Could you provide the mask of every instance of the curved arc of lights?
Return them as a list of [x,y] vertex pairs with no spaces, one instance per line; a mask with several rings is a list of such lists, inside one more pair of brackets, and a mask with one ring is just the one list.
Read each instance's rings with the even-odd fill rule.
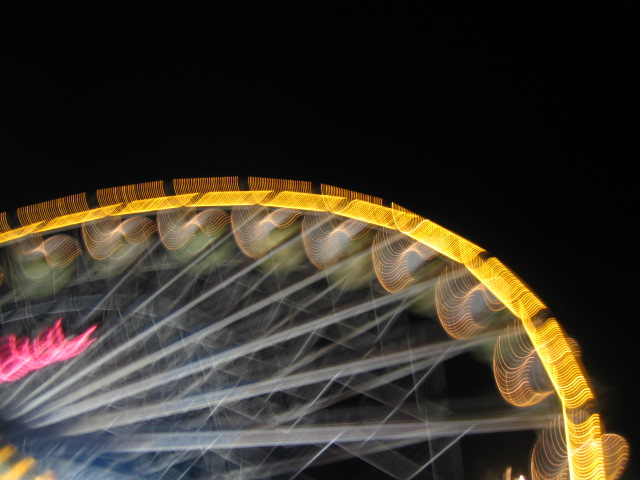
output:
[[527,336],[521,332],[521,325],[507,325],[503,334],[500,335],[496,343],[493,359],[493,366],[495,381],[503,397],[511,404],[522,407],[537,404],[553,393],[553,388],[544,380],[537,378],[536,372],[541,366],[540,359]]
[[400,291],[415,281],[414,268],[410,263],[409,258],[412,255],[424,262],[429,261],[436,257],[437,253],[422,243],[412,241],[400,232],[393,232],[387,229],[382,229],[374,236],[372,254],[373,264],[378,280],[388,292],[393,293]]
[[495,257],[489,257],[485,250],[439,225],[395,204],[385,207],[381,199],[331,186],[321,185],[321,193],[312,193],[311,183],[253,177],[249,179],[249,190],[240,190],[237,177],[220,177],[204,179],[178,179],[173,182],[176,195],[167,195],[160,181],[99,190],[97,194],[99,207],[91,209],[84,193],[18,209],[19,228],[11,229],[4,213],[0,215],[0,245],[7,243],[33,233],[47,232],[110,216],[128,215],[187,207],[227,207],[251,205],[331,213],[400,232],[466,267],[481,283],[519,319],[539,356],[561,402],[567,448],[569,475],[571,479],[593,478],[606,479],[605,458],[602,439],[603,429],[599,414],[592,413],[585,422],[576,423],[572,421],[573,412],[596,399],[568,338],[554,317],[541,322],[535,318],[548,307],[509,269]]
[[91,222],[86,222],[82,224],[82,234],[85,246],[92,257],[97,260],[103,260],[111,257],[119,249],[127,245],[137,245],[142,243],[152,234],[156,231],[156,225],[149,219],[143,216],[129,218],[121,222],[119,216],[111,216]]
[[209,237],[211,237],[221,232],[230,221],[229,215],[221,210],[215,209],[208,209],[198,213],[184,209],[174,209],[159,212],[157,216],[157,225],[159,235],[165,247],[169,250],[176,250],[183,247],[200,232]]

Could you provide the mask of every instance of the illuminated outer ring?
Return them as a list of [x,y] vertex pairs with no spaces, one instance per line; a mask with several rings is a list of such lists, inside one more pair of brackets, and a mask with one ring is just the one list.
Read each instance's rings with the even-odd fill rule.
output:
[[463,265],[519,319],[539,356],[561,402],[571,479],[605,479],[605,455],[602,442],[603,426],[598,412],[586,416],[574,415],[577,409],[591,411],[595,398],[584,371],[559,323],[550,314],[546,306],[516,275],[497,259],[481,248],[431,221],[394,204],[389,207],[383,206],[381,199],[323,184],[316,191],[310,182],[250,177],[247,190],[241,190],[236,176],[174,180],[171,195],[162,181],[97,190],[97,208],[91,208],[86,194],[79,194],[18,209],[16,214],[21,227],[11,229],[5,213],[0,213],[0,245],[34,233],[48,232],[109,216],[129,215],[185,207],[227,207],[252,205],[331,213],[400,232]]

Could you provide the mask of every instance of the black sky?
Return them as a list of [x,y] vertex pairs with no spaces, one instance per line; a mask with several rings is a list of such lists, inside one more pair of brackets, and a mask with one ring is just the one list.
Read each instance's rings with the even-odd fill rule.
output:
[[[570,335],[578,339],[609,430],[622,434],[637,446],[633,374],[638,365],[635,349],[637,245],[630,232],[637,221],[636,180],[628,163],[634,153],[625,146],[638,127],[625,85],[629,81],[623,47],[632,40],[629,16],[622,5],[615,11],[583,11],[578,14],[537,9],[487,10],[476,7],[426,7],[402,2],[344,6],[339,4],[245,3],[243,11],[230,8],[231,2],[195,7],[181,3],[102,6],[63,1],[24,5],[13,1],[2,5],[1,51],[0,211],[99,188],[160,179],[232,175],[289,178],[326,183],[385,198],[437,222],[490,251],[522,277],[550,307]],[[636,478],[635,465],[624,478]]]

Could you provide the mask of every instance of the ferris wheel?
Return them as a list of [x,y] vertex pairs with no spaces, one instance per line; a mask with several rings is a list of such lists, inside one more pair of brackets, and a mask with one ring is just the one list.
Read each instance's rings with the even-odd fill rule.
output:
[[250,178],[242,186],[235,176],[155,182],[105,189],[22,208],[13,215],[0,216],[0,479],[303,479],[342,478],[447,479],[472,478],[494,467],[490,462],[471,471],[465,459],[477,438],[506,457],[516,444],[531,459],[526,471],[500,474],[538,480],[620,478],[628,458],[628,445],[622,436],[606,432],[575,341],[568,337],[546,306],[512,271],[481,248],[417,214],[374,197],[334,187],[289,180]]

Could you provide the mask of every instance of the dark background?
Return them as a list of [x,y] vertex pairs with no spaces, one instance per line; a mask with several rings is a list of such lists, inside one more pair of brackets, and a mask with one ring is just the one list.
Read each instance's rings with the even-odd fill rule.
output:
[[63,1],[34,3],[6,2],[0,8],[2,63],[0,67],[0,211],[99,188],[163,179],[230,175],[287,178],[326,183],[385,198],[437,222],[490,251],[522,277],[550,307],[570,335],[578,340],[608,430],[623,434],[632,444],[632,464],[624,478],[637,478],[637,411],[635,402],[637,290],[636,183],[630,162],[638,157],[629,140],[638,131],[637,112],[627,87],[634,57],[625,50],[632,41],[633,16],[622,2],[614,10],[565,12],[549,9],[421,5],[397,2],[368,4],[295,3],[189,4],[185,2],[115,5]]

